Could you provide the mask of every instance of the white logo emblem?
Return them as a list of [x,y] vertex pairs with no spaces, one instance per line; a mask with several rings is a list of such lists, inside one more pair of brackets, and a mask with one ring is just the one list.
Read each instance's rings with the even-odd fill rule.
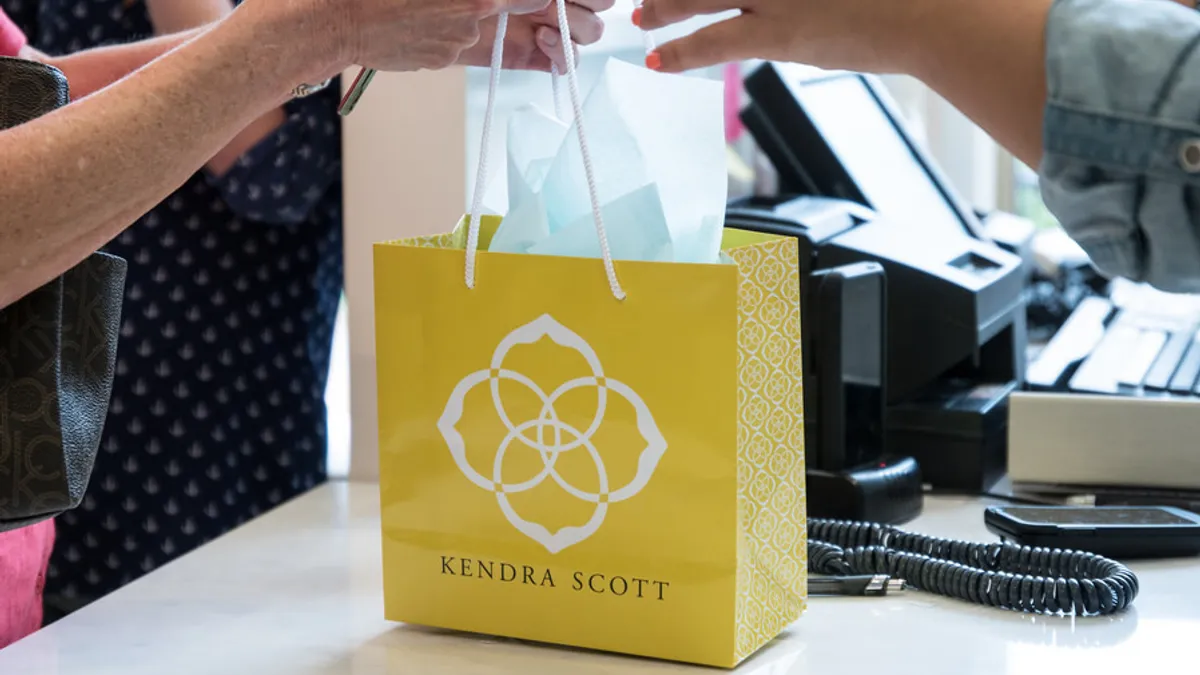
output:
[[[504,515],[515,528],[554,553],[585,540],[599,529],[610,505],[633,497],[647,485],[667,447],[666,441],[658,429],[646,404],[630,387],[605,375],[596,353],[586,341],[547,314],[507,334],[496,348],[489,369],[472,373],[459,382],[450,396],[438,425],[457,466],[467,478],[480,487],[494,493]],[[635,411],[637,428],[647,442],[638,459],[636,474],[628,484],[615,489],[610,486],[603,459],[591,440],[604,420],[607,399],[611,393],[626,399]],[[573,349],[585,358],[593,374],[564,382],[548,395],[528,377],[504,367],[504,358],[513,347],[535,343],[546,336],[558,345]],[[489,383],[493,403],[507,433],[498,446],[491,479],[482,475],[468,463],[463,435],[455,428],[462,417],[465,397],[476,385]],[[568,526],[552,533],[543,525],[526,520],[513,509],[507,496],[535,488],[550,477],[572,496],[595,505],[591,518],[582,526]],[[565,393],[585,387],[596,387],[597,407],[589,427],[581,431],[560,420],[554,405]],[[599,491],[595,493],[581,490],[568,482],[554,469],[560,454],[583,448],[588,453],[597,470]],[[536,419],[515,423],[509,417],[500,398],[500,380],[511,380],[528,388],[541,400],[541,411]],[[505,483],[502,474],[504,458],[514,440],[539,453],[544,467],[532,479],[516,484]]]

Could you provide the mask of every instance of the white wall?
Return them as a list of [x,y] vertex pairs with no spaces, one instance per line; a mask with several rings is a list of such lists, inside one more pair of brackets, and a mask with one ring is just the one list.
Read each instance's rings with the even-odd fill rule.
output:
[[1012,184],[1001,176],[1006,167],[1011,173],[1011,166],[991,138],[949,103],[913,78],[891,76],[882,78],[897,101],[912,128],[952,184],[971,205],[983,209],[1008,208],[1010,204],[1005,188]]
[[377,454],[372,243],[398,238],[450,230],[461,215],[465,198],[465,170],[466,76],[462,68],[434,73],[378,74],[353,113],[344,119],[343,151],[345,187],[345,246],[347,319],[350,360],[350,423],[351,453],[348,471],[352,479],[371,480],[378,476]]

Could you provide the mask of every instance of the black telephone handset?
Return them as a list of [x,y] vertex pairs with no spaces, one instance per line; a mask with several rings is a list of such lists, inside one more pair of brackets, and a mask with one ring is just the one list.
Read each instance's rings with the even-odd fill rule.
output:
[[1200,515],[1174,507],[1160,506],[993,506],[985,510],[985,526],[992,532],[1009,541],[1026,546],[1081,550],[1121,559],[1189,557],[1200,554]]

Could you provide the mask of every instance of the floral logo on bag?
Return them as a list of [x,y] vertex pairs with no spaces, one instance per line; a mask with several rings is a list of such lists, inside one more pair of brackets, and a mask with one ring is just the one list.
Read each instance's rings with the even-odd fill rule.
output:
[[[668,446],[644,401],[627,385],[606,375],[594,350],[584,339],[548,315],[543,316],[510,332],[494,350],[490,368],[472,373],[459,382],[449,397],[438,425],[457,467],[474,484],[494,494],[505,517],[520,532],[541,544],[552,554],[585,540],[600,528],[611,505],[634,497],[648,484]],[[612,394],[623,398],[635,411],[637,429],[647,444],[638,458],[636,473],[628,483],[615,489],[611,486],[603,459],[593,442],[593,437],[601,426]],[[548,394],[527,376],[504,367],[505,358],[515,346],[534,344],[545,337],[563,347],[573,349],[586,360],[592,374],[564,382]],[[465,440],[457,427],[463,415],[465,398],[472,389],[485,383],[490,386],[492,402],[507,432],[497,448],[491,478],[479,473],[467,460]],[[567,526],[553,532],[543,525],[523,518],[511,505],[509,496],[534,489],[550,478],[573,497],[594,505],[590,519],[583,526]],[[563,421],[555,410],[555,405],[566,393],[586,387],[596,389],[597,405],[589,427],[581,430]],[[501,380],[509,380],[527,388],[541,400],[541,410],[536,419],[514,422],[507,413],[500,395]],[[595,466],[599,489],[594,492],[583,491],[569,482],[555,469],[560,457],[569,452],[586,452]],[[543,467],[533,478],[514,484],[506,483],[502,475],[504,455],[520,445],[538,452]]]

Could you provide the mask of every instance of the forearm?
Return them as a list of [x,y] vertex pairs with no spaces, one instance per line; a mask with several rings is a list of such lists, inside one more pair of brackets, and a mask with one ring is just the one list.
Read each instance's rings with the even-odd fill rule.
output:
[[[186,31],[218,21],[232,12],[234,6],[232,0],[146,0],[146,7],[157,35],[165,35]],[[219,176],[225,174],[241,156],[275,131],[287,120],[282,107],[276,107],[252,122],[214,156],[206,165],[210,172]]]
[[189,30],[198,26],[209,24],[219,20],[233,11],[233,0],[145,0],[146,8],[157,35],[166,35]]
[[959,0],[921,0],[921,9],[912,11],[912,32],[898,30],[892,31],[905,42],[899,62],[907,64],[906,70],[936,91],[1025,163],[1036,167],[1042,154],[1042,123],[1046,97],[1045,32],[1047,16],[1054,0],[1011,0],[1002,3],[986,2],[963,3]]
[[[1027,165],[1037,167],[1043,156],[1044,115],[1048,96],[1047,73],[1047,23],[1054,0],[1011,0],[1005,3],[975,2],[965,5],[959,0],[921,0],[920,9],[911,13],[913,31],[893,30],[903,42],[901,62],[908,64],[907,70],[939,93]],[[1189,8],[1197,6],[1195,0],[1146,0],[1146,2],[1171,2]],[[1057,72],[1058,77],[1069,78],[1083,73]],[[1147,11],[1135,5],[1128,7],[1129,12]]]
[[72,99],[80,99],[120,79],[199,34],[204,29],[198,28],[184,32],[122,45],[95,48],[64,56],[48,56],[33,51],[27,56],[52,65],[63,71],[69,82]]
[[[326,68],[307,67],[321,51],[310,45],[305,50],[294,46],[296,34],[270,45],[273,23],[239,20],[237,14],[203,35],[141,69],[136,77],[127,78],[84,99],[31,122],[0,133],[0,231],[0,307],[9,304],[98,249],[131,222],[180,186],[193,172],[254,119],[281,103],[294,83],[337,72],[330,62]],[[281,26],[278,35],[289,35]]]
[[[61,69],[69,82],[72,99],[77,100],[96,92],[205,31],[206,25],[187,30],[128,44],[90,49],[59,57],[48,56],[30,48],[22,56],[49,64]],[[281,125],[285,120],[282,108],[275,107],[249,124],[227,145],[219,150],[207,164],[208,169],[219,176],[227,171],[239,157]]]

